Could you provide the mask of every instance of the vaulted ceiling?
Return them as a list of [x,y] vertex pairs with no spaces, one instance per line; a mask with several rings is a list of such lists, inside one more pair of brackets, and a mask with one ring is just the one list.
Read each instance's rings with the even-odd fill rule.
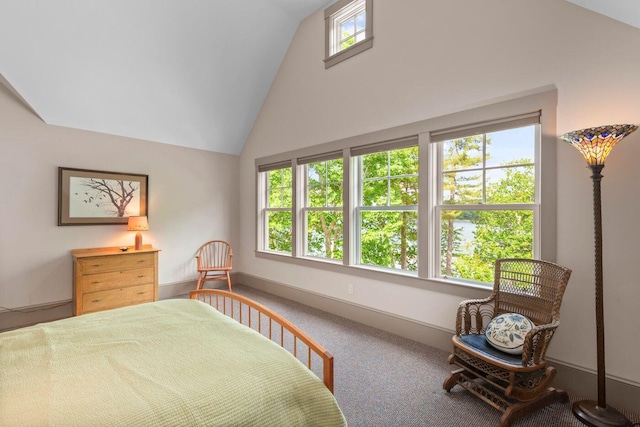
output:
[[640,2],[637,0],[566,0],[579,6],[583,7],[630,25],[640,28]]
[[225,153],[239,154],[300,21],[333,1],[323,0],[0,0],[0,74],[46,123],[125,136]]
[[[94,131],[231,154],[240,153],[300,21],[315,11],[331,4],[332,0],[0,0],[0,82],[11,86],[41,119],[49,124]],[[638,0],[566,0],[640,28],[640,6]]]

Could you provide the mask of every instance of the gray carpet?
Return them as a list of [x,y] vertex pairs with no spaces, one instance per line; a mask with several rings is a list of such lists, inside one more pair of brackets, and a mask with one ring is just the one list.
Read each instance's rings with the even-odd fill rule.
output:
[[[442,383],[453,367],[446,362],[449,353],[373,328],[282,298],[241,285],[234,285],[235,292],[253,299],[276,311],[298,326],[333,354],[335,365],[335,396],[348,422],[350,427],[368,426],[431,426],[446,427],[497,426],[502,413],[482,402],[457,386],[449,394],[442,389]],[[515,423],[513,427],[570,426],[584,426],[571,414],[571,404],[556,403]],[[640,416],[624,412],[633,423],[640,422]],[[571,402],[583,399],[576,396],[570,395]]]

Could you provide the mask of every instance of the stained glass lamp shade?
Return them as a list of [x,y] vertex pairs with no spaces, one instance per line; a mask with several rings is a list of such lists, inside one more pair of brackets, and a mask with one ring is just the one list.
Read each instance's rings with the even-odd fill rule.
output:
[[637,129],[636,125],[623,124],[621,125],[613,125],[594,127],[575,131],[567,133],[561,136],[564,141],[568,142],[581,152],[583,156],[587,161],[588,165],[603,165],[614,146],[625,137]]

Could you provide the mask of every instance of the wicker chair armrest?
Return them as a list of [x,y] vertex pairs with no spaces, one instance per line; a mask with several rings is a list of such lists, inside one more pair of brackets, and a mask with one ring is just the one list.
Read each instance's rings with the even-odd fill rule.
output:
[[549,344],[559,324],[559,320],[557,320],[549,324],[535,326],[532,330],[528,332],[525,338],[523,346],[522,362],[523,366],[530,366],[539,364],[545,361],[545,355]]
[[466,300],[461,302],[458,307],[456,321],[456,336],[464,335],[484,333],[485,326],[485,322],[488,323],[494,316],[495,311],[494,302],[494,295],[487,298],[481,299]]

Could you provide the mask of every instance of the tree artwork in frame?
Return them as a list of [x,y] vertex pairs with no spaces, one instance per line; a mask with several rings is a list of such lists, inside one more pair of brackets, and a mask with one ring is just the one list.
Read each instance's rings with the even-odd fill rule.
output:
[[129,216],[148,216],[147,206],[148,186],[148,175],[79,169],[59,167],[58,210],[58,225],[84,225],[127,224]]

